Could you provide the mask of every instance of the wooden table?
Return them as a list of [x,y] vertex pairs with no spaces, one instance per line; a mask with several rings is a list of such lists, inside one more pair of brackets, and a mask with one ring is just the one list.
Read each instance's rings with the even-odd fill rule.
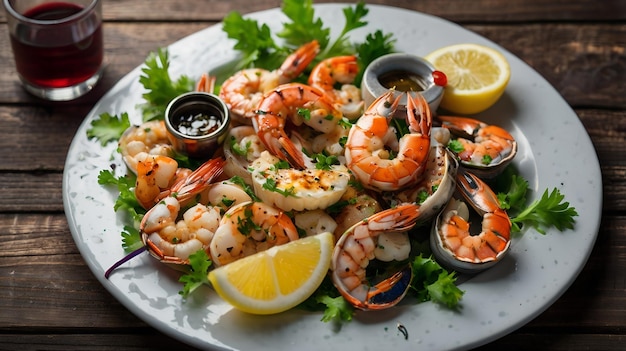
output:
[[[146,325],[117,302],[97,281],[85,264],[72,239],[63,209],[61,183],[66,152],[78,126],[97,100],[122,77],[143,61],[148,53],[220,21],[231,9],[245,13],[279,6],[280,0],[230,1],[117,0],[104,2],[106,60],[108,65],[104,79],[92,93],[71,103],[50,103],[36,99],[22,90],[15,72],[4,13],[0,17],[0,167],[0,350],[188,350],[192,349]],[[554,0],[439,0],[435,1],[377,0],[371,1],[428,13],[453,21],[494,41],[522,59],[547,79],[575,110],[591,137],[600,160],[604,187],[604,200],[601,225],[596,245],[586,266],[572,286],[553,306],[527,325],[480,349],[605,350],[623,350],[626,342],[626,159],[626,93],[626,0]]]

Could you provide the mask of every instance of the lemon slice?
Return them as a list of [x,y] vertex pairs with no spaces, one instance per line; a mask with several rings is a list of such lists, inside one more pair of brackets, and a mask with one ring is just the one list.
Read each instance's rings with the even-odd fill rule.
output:
[[510,79],[510,66],[505,57],[497,50],[485,46],[474,44],[457,44],[438,49],[424,57],[438,69],[447,75],[447,83],[440,106],[448,111],[459,114],[473,114],[481,112],[492,106],[502,95]]
[[236,308],[249,313],[258,314],[270,314],[282,312],[294,307],[308,298],[319,286],[328,272],[334,245],[334,235],[328,231],[317,235],[307,237],[278,246],[269,249],[238,260],[209,272],[208,278],[216,291],[221,297]]

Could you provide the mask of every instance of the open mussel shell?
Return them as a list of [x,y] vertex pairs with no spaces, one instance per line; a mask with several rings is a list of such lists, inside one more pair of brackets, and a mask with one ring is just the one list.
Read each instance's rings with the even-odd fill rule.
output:
[[481,165],[461,160],[460,161],[461,166],[482,179],[492,179],[500,175],[516,156],[518,147],[517,142],[513,141],[512,144],[512,149],[509,154],[498,161],[489,165]]
[[420,216],[417,221],[418,226],[429,222],[440,213],[454,193],[456,188],[456,177],[459,166],[459,164],[456,158],[448,149],[437,146],[432,152],[438,153],[437,162],[443,162],[445,171],[439,184],[436,191],[423,202],[420,205]]
[[[442,225],[444,225],[444,216],[451,210],[449,205],[445,207],[433,222],[430,234],[430,246],[432,253],[437,261],[446,269],[453,270],[465,274],[475,274],[481,272],[490,268],[502,260],[503,257],[507,254],[510,249],[510,241],[506,244],[506,248],[498,253],[494,260],[488,261],[469,260],[458,256],[444,243],[441,232]],[[450,201],[456,201],[454,198]]]

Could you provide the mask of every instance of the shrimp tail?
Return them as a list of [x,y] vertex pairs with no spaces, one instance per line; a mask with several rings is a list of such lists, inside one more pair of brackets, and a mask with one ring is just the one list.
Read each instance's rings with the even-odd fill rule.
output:
[[212,93],[214,91],[216,82],[216,77],[207,74],[203,74],[197,83],[196,88],[197,91],[202,92]]
[[259,133],[259,137],[264,141],[264,143],[270,152],[277,157],[288,162],[292,166],[297,169],[305,169],[306,167],[303,154],[291,140],[283,130],[279,130],[274,133]]
[[417,132],[424,136],[430,137],[432,126],[432,114],[428,103],[422,95],[422,94],[417,93],[414,99],[410,94],[407,94],[407,114],[409,126],[412,132]]
[[285,81],[281,84],[294,79],[304,71],[309,64],[315,59],[320,50],[319,44],[317,40],[314,40],[300,47],[283,62],[279,69],[280,75]]
[[207,161],[198,168],[187,177],[180,180],[172,186],[169,192],[160,194],[164,197],[175,193],[179,201],[183,202],[191,198],[206,188],[218,177],[222,174],[225,161],[220,157],[218,157]]

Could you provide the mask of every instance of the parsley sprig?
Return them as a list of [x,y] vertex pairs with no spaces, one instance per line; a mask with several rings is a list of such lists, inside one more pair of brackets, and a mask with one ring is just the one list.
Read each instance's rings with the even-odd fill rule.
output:
[[164,118],[164,112],[168,103],[180,94],[186,93],[194,89],[194,82],[190,77],[183,75],[175,80],[170,76],[169,69],[170,65],[168,49],[159,48],[158,51],[150,53],[146,59],[144,65],[141,70],[142,73],[139,78],[139,81],[147,91],[142,96],[145,100],[144,104],[140,105],[143,113],[143,120],[146,121]]
[[112,141],[118,140],[122,135],[126,129],[130,127],[129,117],[127,113],[123,113],[119,115],[112,115],[108,113],[103,113],[96,119],[92,120],[91,126],[87,131],[87,137],[91,139],[97,139],[100,143],[103,146]]
[[411,286],[419,301],[432,301],[444,305],[449,308],[453,309],[458,307],[464,292],[457,287],[455,283],[457,278],[455,272],[449,272],[443,268],[434,260],[430,257],[425,257],[421,254],[413,258],[412,265],[414,276]]
[[183,298],[187,298],[191,293],[204,284],[209,284],[208,277],[208,272],[212,264],[212,262],[204,250],[199,250],[189,256],[189,268],[188,272],[179,278],[179,282],[184,283],[183,288],[179,293]]
[[569,202],[565,201],[565,197],[557,188],[553,188],[550,192],[547,188],[540,198],[533,201],[530,205],[526,206],[526,196],[528,189],[528,181],[516,174],[511,174],[509,178],[509,186],[507,190],[497,194],[500,204],[503,209],[507,210],[512,222],[512,232],[520,232],[524,226],[530,226],[540,233],[545,234],[548,228],[554,227],[560,231],[568,229],[573,229],[575,218],[578,214],[574,207],[570,207]]
[[112,185],[116,186],[119,193],[114,205],[114,211],[123,211],[129,214],[132,219],[136,222],[140,222],[146,210],[140,205],[135,196],[134,189],[136,181],[136,177],[133,173],[117,177],[110,170],[101,170],[98,176],[98,184],[103,185]]
[[[231,12],[225,17],[223,28],[229,38],[235,40],[234,49],[240,52],[243,56],[236,68],[257,67],[271,70],[276,69],[295,48],[316,39],[320,45],[321,51],[314,62],[340,55],[357,54],[361,73],[372,60],[382,55],[393,52],[395,41],[392,34],[384,34],[379,30],[366,36],[365,41],[357,43],[350,42],[349,34],[355,30],[367,25],[365,18],[368,14],[369,10],[362,1],[353,6],[348,6],[343,9],[344,19],[344,25],[336,38],[331,38],[331,30],[315,13],[312,0],[283,0],[281,9],[288,19],[283,25],[282,29],[276,33],[276,37],[282,39],[286,45],[279,45],[275,40],[270,28],[265,24],[259,24],[256,20],[245,18],[237,12]],[[358,76],[353,84],[359,85],[362,76]]]

